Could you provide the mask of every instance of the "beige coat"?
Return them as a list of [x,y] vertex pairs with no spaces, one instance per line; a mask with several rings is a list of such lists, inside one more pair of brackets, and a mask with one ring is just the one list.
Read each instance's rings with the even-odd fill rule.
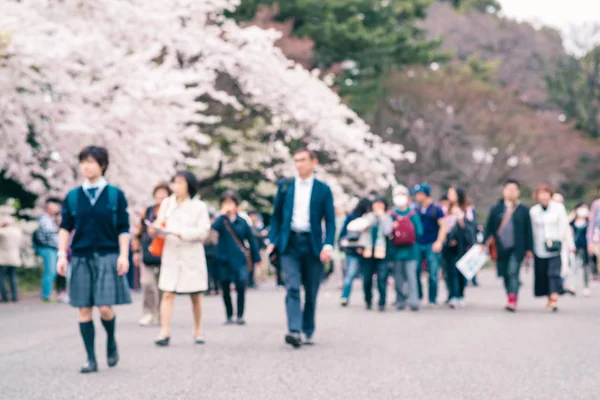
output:
[[167,236],[162,256],[159,281],[159,289],[167,292],[186,293],[194,293],[208,290],[208,278],[206,260],[202,242],[208,237],[211,228],[208,210],[204,202],[196,198],[186,200],[180,204],[176,202],[175,197],[171,196],[163,201],[160,207],[157,221],[161,222],[166,221],[166,231],[182,234],[180,239],[172,234]]
[[23,237],[22,228],[14,224],[13,224],[0,228],[0,266],[22,267],[21,252],[21,242]]

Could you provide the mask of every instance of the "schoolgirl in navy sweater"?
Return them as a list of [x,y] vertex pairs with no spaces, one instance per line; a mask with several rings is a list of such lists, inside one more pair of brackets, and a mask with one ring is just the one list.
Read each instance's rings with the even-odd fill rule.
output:
[[[90,373],[98,370],[94,347],[95,331],[92,316],[93,307],[97,307],[101,316],[101,321],[107,333],[107,361],[109,368],[117,365],[119,358],[115,334],[115,326],[116,316],[112,306],[131,303],[131,296],[126,277],[129,266],[129,218],[127,210],[127,201],[122,191],[114,186],[108,184],[104,176],[109,163],[107,150],[101,147],[91,146],[83,149],[79,155],[80,170],[85,180],[82,185],[70,191],[63,204],[61,225],[59,233],[58,273],[64,276],[69,275],[68,284],[71,305],[79,309],[79,326],[87,354],[87,362],[81,367],[81,373]],[[75,231],[71,243],[72,257],[70,265],[67,260],[67,251],[72,231]]]

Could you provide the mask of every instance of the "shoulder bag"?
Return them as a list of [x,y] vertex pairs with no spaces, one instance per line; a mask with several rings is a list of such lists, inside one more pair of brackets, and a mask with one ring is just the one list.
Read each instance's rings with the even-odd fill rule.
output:
[[252,270],[253,264],[252,256],[250,250],[246,248],[238,236],[236,235],[228,221],[227,217],[223,217],[223,222],[225,227],[228,232],[232,237],[243,254],[244,254],[246,261],[247,270],[250,271]]

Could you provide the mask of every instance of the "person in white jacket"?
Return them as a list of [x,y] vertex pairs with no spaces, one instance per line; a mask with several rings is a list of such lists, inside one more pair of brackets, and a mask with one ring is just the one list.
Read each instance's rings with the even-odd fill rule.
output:
[[[202,308],[202,294],[208,290],[208,275],[203,243],[210,233],[210,218],[206,204],[196,197],[196,180],[193,174],[187,171],[177,173],[172,182],[173,195],[163,200],[159,210],[158,217],[149,232],[154,236],[160,233],[166,237],[161,260],[161,266],[158,286],[162,293],[160,308],[161,331],[159,338],[155,342],[157,346],[168,346],[170,338],[171,323],[175,294],[182,294],[190,296],[193,308],[193,335],[196,344],[204,344],[204,337],[201,324]],[[161,228],[164,223],[166,227]]]
[[530,213],[532,225],[535,260],[534,261],[534,293],[536,297],[548,296],[547,310],[558,311],[558,296],[564,292],[561,274],[563,267],[568,265],[569,253],[575,251],[575,247],[566,210],[563,204],[552,200],[554,189],[548,185],[543,184],[537,186],[534,197],[538,204],[531,208]]

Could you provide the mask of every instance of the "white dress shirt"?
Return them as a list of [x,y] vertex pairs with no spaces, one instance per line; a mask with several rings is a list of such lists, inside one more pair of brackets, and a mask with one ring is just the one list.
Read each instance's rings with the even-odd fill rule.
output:
[[[82,187],[92,206],[94,206],[97,200],[104,189],[108,184],[108,183],[104,177],[100,177],[95,183],[92,183],[87,179],[83,182]],[[91,198],[87,190],[91,188],[97,188],[94,198]]]
[[294,232],[311,232],[310,217],[310,206],[312,190],[314,182],[314,175],[311,176],[303,181],[298,175],[295,179],[294,206],[293,210],[291,227]]

